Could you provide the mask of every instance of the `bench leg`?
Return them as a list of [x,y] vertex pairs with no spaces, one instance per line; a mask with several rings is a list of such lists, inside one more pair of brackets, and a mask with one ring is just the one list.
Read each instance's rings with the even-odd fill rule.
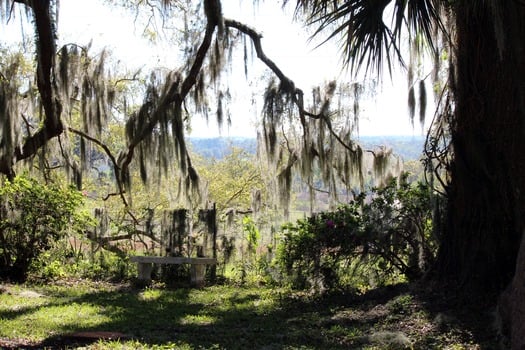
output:
[[145,263],[139,262],[137,268],[138,266],[138,279],[143,282],[147,282],[147,283],[151,282],[151,274],[153,266],[153,264],[151,263]]
[[191,285],[199,288],[204,286],[205,284],[205,279],[206,265],[202,264],[192,264],[191,267]]

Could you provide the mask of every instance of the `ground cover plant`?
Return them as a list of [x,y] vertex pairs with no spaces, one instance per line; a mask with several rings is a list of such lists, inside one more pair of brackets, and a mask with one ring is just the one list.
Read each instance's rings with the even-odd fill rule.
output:
[[[495,333],[490,326],[491,314],[482,302],[479,307],[466,309],[464,305],[442,293],[445,289],[403,284],[377,289],[363,294],[337,293],[319,296],[260,286],[217,285],[199,289],[170,289],[158,283],[144,289],[125,284],[115,284],[75,281],[62,281],[53,285],[2,285],[0,291],[0,347],[5,348],[37,348],[136,349],[350,349],[487,349],[496,347]],[[112,334],[122,339],[99,340],[96,334]],[[86,332],[94,334],[93,338],[78,336]]]

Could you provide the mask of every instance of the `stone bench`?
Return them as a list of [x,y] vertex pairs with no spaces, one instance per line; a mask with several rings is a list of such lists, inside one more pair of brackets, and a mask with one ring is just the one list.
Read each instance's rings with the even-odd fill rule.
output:
[[172,257],[150,256],[134,256],[130,257],[130,262],[136,262],[138,269],[138,279],[145,284],[151,282],[151,275],[153,264],[190,264],[191,282],[192,286],[200,287],[204,286],[205,279],[206,265],[214,265],[217,263],[215,258],[195,257],[196,258],[184,257]]

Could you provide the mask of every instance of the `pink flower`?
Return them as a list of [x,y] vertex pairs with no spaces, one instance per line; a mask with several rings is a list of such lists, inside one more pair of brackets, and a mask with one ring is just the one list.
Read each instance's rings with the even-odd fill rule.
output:
[[331,220],[327,220],[326,223],[327,227],[330,228],[335,228],[335,223]]

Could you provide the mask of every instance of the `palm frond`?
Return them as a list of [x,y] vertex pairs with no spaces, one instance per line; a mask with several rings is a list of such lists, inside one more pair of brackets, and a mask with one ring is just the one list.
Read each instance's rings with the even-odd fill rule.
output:
[[[434,50],[433,37],[435,26],[442,27],[439,17],[440,0],[348,0],[344,1],[332,0],[296,0],[295,17],[304,16],[307,24],[316,28],[312,37],[317,36],[327,31],[329,32],[322,44],[335,39],[340,39],[340,44],[343,54],[343,64],[355,73],[364,67],[367,73],[372,68],[380,74],[385,64],[391,74],[393,59],[397,59],[401,66],[405,65],[400,49],[401,45],[402,30],[406,27],[409,39],[421,34],[429,47]],[[385,24],[383,20],[386,8],[393,3],[393,20],[391,26]]]
[[[410,39],[420,35],[423,37],[425,42],[432,51],[435,51],[434,38],[435,28],[444,28],[439,17],[439,9],[441,5],[440,1],[432,0],[411,0],[409,1],[397,0],[395,10],[395,11],[399,17],[401,12],[405,13],[405,7],[401,3],[406,3],[407,24]],[[396,24],[395,31],[396,35],[400,37],[402,27]]]

